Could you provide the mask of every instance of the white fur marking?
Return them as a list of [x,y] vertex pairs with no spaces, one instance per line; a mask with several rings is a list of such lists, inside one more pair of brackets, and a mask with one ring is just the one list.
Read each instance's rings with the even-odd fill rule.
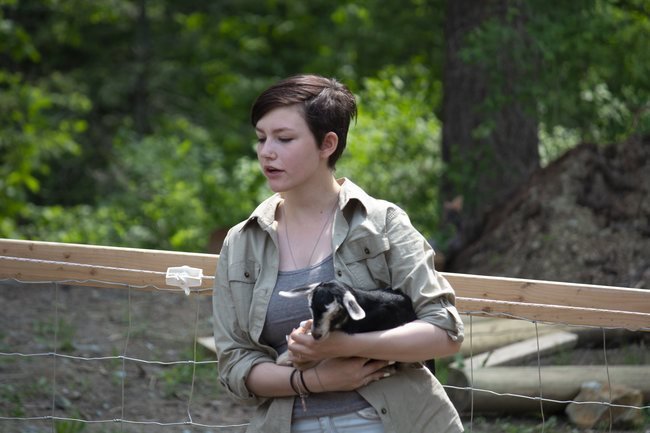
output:
[[333,301],[333,302],[327,305],[325,312],[320,319],[318,332],[321,334],[321,338],[325,338],[331,330],[331,325],[332,319],[336,314],[341,307],[341,306],[337,301]]

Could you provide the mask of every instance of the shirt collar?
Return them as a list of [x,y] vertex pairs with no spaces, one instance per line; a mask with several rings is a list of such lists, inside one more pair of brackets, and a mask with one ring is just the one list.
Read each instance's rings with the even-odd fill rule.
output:
[[[243,231],[252,224],[256,220],[260,227],[265,230],[272,225],[275,220],[275,215],[277,207],[282,199],[280,194],[276,193],[261,203],[251,214],[242,228]],[[371,198],[365,191],[345,177],[337,180],[341,186],[341,190],[339,196],[339,206],[342,211],[349,205],[351,201],[358,201],[367,211]]]

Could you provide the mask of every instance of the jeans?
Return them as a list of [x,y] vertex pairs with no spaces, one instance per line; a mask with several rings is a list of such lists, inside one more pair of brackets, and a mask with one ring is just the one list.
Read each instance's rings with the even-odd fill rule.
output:
[[341,415],[309,418],[298,419],[292,423],[291,433],[384,433],[383,425],[379,416],[373,408],[371,407],[355,412]]

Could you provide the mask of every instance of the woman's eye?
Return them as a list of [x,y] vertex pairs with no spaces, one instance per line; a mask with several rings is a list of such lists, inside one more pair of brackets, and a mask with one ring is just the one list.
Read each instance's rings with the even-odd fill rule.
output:
[[287,143],[291,141],[292,139],[293,138],[285,137],[279,137],[278,140],[283,143]]

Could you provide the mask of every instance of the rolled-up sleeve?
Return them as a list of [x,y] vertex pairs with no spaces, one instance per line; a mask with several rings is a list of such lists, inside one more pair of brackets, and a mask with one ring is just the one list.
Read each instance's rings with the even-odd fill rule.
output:
[[464,341],[464,325],[455,306],[443,298],[438,302],[427,304],[418,314],[419,319],[427,322],[446,330],[448,335],[451,340],[461,343]]
[[447,280],[434,267],[434,251],[426,240],[412,225],[406,213],[399,209],[390,209],[387,214],[386,231],[390,244],[390,250],[388,257],[392,283],[393,288],[401,290],[411,297],[418,319],[425,321],[446,330],[450,338],[454,341],[462,342],[464,338],[464,326],[455,305],[455,292]]
[[236,307],[229,284],[228,269],[228,246],[225,242],[219,258],[213,293],[213,315],[214,337],[217,354],[220,381],[228,393],[240,403],[255,405],[261,404],[265,399],[259,398],[252,394],[246,387],[246,380],[250,371],[254,365],[263,362],[274,362],[271,358],[257,347],[251,340],[249,335],[240,326],[236,311]]

